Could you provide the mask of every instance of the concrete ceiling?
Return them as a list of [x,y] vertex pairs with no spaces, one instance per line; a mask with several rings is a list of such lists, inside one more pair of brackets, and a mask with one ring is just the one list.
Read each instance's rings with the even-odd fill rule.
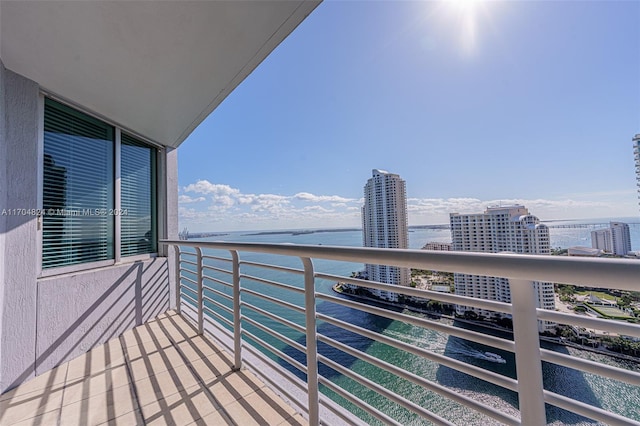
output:
[[24,1],[1,0],[0,5],[0,58],[6,68],[37,82],[44,90],[70,100],[125,127],[164,145],[177,147],[225,98],[320,2],[295,0],[275,1],[201,1]]

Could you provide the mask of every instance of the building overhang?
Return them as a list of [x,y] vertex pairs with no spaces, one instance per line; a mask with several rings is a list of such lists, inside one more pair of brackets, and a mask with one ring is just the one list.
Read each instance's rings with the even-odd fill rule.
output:
[[23,1],[1,0],[0,5],[0,58],[5,67],[38,83],[45,91],[69,100],[130,130],[166,146],[177,147],[256,67],[275,48],[308,16],[320,2],[296,0],[270,1]]

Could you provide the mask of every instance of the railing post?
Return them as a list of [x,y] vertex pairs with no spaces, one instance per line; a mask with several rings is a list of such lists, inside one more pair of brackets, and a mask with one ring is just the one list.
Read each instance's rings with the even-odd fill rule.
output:
[[513,326],[515,347],[517,379],[518,383],[519,406],[521,414],[521,421],[523,425],[546,425],[546,418],[543,389],[542,365],[540,351],[537,315],[536,311],[537,295],[532,281],[509,279],[512,302]]
[[176,309],[177,313],[181,314],[181,303],[180,270],[180,249],[178,245],[174,245],[175,257],[175,286],[176,284],[175,293],[175,297]]
[[301,258],[304,268],[305,303],[306,329],[306,346],[307,368],[308,404],[309,424],[313,426],[319,425],[319,401],[317,347],[316,314],[315,281],[313,264],[311,258]]
[[197,308],[198,328],[198,334],[201,335],[204,333],[204,326],[203,293],[203,272],[202,250],[200,247],[196,247],[197,262],[197,284],[198,304]]
[[242,355],[241,350],[242,346],[241,335],[242,337],[241,318],[240,295],[240,273],[239,256],[237,250],[230,250],[233,262],[232,266],[233,278],[233,313],[234,335],[234,370],[240,370],[242,367]]

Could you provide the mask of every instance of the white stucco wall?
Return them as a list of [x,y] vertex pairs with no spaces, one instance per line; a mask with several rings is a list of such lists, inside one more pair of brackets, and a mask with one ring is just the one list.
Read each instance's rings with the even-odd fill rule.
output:
[[[36,334],[36,308],[37,240],[36,217],[27,215],[4,215],[3,220],[4,229],[0,229],[3,239],[0,249],[0,261],[3,265],[1,280],[2,290],[2,318],[0,326],[0,349],[2,358],[0,364],[0,392],[16,381],[23,381],[34,376],[34,353]],[[1,142],[3,154],[0,158],[4,172],[0,185],[3,189],[4,202],[0,209],[35,209],[37,205],[37,181],[38,159],[37,145],[38,117],[38,85],[8,70],[3,70],[4,130]]]
[[126,264],[90,271],[38,280],[37,287],[37,321],[36,374],[45,372],[59,364],[70,360],[135,326],[143,323],[169,309],[169,296],[167,285],[169,273],[166,258],[161,257],[146,261]]
[[[36,216],[27,215],[0,215],[0,393],[9,389],[120,334],[124,331],[165,311],[173,304],[174,298],[170,289],[175,274],[173,270],[173,254],[135,263],[128,263],[87,271],[38,279],[39,245]],[[38,150],[39,90],[38,84],[8,70],[0,69],[0,193],[0,212],[4,209],[37,209],[39,154]],[[177,153],[173,148],[160,154],[160,180],[163,220],[159,227],[159,237],[177,237]]]

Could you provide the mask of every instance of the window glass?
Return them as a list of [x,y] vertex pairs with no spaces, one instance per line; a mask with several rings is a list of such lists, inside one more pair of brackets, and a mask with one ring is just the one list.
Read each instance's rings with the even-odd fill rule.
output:
[[140,254],[156,252],[156,237],[155,202],[156,150],[123,133],[121,137],[121,256],[130,256]]
[[109,125],[50,99],[45,99],[44,136],[43,228],[42,267],[47,268],[114,259],[114,217],[111,213],[114,207],[114,129]]

